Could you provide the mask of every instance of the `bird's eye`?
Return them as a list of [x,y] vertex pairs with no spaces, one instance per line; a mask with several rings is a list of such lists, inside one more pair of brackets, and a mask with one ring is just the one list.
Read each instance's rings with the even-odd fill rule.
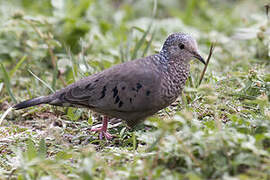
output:
[[184,44],[180,43],[179,42],[178,46],[180,49],[184,49],[185,48]]

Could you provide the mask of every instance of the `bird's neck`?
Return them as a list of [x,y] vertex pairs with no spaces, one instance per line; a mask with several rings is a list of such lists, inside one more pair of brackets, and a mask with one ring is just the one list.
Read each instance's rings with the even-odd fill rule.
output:
[[168,73],[171,80],[173,84],[173,85],[182,90],[189,75],[190,67],[189,63],[187,63],[181,60],[177,59],[170,59],[168,63]]
[[[172,79],[177,74],[186,80],[189,74],[189,72],[190,66],[188,61],[184,61],[178,58],[171,57],[167,52],[167,51],[163,49],[157,56],[158,56],[158,64],[162,65],[164,71],[166,71],[170,73],[168,74],[172,76]],[[176,78],[181,78],[177,76]]]
[[169,88],[163,88],[167,90],[161,93],[163,94],[163,95],[170,103],[174,101],[179,95],[182,91],[185,85],[187,79],[189,75],[190,66],[189,63],[180,59],[172,58],[168,58],[168,56],[162,56],[162,54],[161,53],[161,58],[158,59],[160,60],[159,64],[162,65],[162,73],[164,74],[162,77],[162,86],[167,87]]

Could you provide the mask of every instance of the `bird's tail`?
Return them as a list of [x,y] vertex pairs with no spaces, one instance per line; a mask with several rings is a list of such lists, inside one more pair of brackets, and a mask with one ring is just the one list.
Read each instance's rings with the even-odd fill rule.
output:
[[35,98],[28,100],[24,101],[19,103],[14,106],[12,107],[17,110],[33,106],[41,104],[46,104],[50,102],[51,100],[51,96],[42,96],[40,97]]

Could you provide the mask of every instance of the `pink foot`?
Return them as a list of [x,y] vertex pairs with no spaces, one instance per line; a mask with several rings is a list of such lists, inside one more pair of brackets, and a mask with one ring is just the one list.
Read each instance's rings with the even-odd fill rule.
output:
[[103,138],[103,136],[107,139],[109,140],[112,139],[112,135],[103,129],[103,127],[99,128],[95,128],[90,130],[90,131],[99,132],[99,137],[101,141]]
[[108,117],[105,116],[102,122],[102,127],[100,128],[95,128],[90,130],[93,131],[101,133],[99,135],[100,140],[104,139],[103,138],[103,136],[108,140],[112,139],[112,135],[111,134],[107,132],[108,120],[109,120]]

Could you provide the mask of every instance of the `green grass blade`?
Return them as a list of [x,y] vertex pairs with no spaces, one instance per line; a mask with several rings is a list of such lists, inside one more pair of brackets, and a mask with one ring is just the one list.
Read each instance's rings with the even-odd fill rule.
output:
[[184,22],[188,23],[193,19],[189,17],[192,17],[192,14],[195,8],[196,8],[196,4],[199,3],[195,0],[192,0],[188,1],[188,2],[185,14],[184,21]]
[[73,76],[73,82],[75,82],[77,78],[78,72],[78,68],[76,62],[75,63],[74,58],[70,49],[66,49],[67,53],[68,51],[68,56],[71,62],[72,62],[72,67],[71,65]]
[[37,76],[30,70],[28,70],[30,73],[32,75],[39,81],[44,85],[53,93],[55,92],[49,84],[48,84]]
[[52,85],[51,86],[54,91],[55,91],[56,80],[58,75],[58,66],[56,62],[56,65],[53,71],[53,78]]
[[[132,60],[137,58],[137,55],[138,51],[143,45],[146,40],[147,35],[149,34],[154,21],[154,19],[156,15],[157,5],[157,1],[155,0],[154,2],[152,14],[152,19],[146,31],[143,31],[144,33],[142,37],[139,41],[140,42],[136,43],[132,56]],[[150,40],[147,44],[147,45],[142,54],[144,56],[149,48],[149,47],[151,44],[154,34],[153,34]],[[142,31],[142,29],[138,27],[134,27],[134,29],[139,30],[141,33]]]
[[88,74],[90,69],[89,65],[86,60],[85,55],[85,48],[86,48],[82,39],[80,39],[81,54],[81,58],[83,63],[87,69]]
[[20,68],[24,61],[26,60],[27,56],[23,56],[12,70],[10,71],[9,76],[12,77],[16,71]]
[[155,35],[155,30],[152,34],[151,38],[147,44],[147,45],[144,50],[142,56],[143,58],[145,56],[148,50],[151,45],[153,39]]
[[124,55],[125,57],[124,53],[123,44],[121,43],[119,47],[120,56],[120,60],[123,64],[125,61]]
[[135,151],[137,147],[137,142],[135,133],[133,131],[132,135],[133,147],[133,151]]
[[147,29],[144,33],[142,37],[139,41],[139,42],[136,43],[132,56],[132,60],[137,58],[137,54],[139,50],[142,46],[145,41],[146,37],[149,33],[152,26],[152,22],[151,22],[148,27]]
[[30,86],[28,85],[26,86],[27,92],[30,98],[33,98],[33,96],[30,90]]
[[0,63],[3,74],[3,78],[5,85],[7,91],[11,98],[14,103],[17,103],[17,101],[15,97],[12,92],[10,84],[10,78],[5,68],[2,63]]
[[153,4],[154,3],[153,7],[152,16],[153,20],[154,19],[156,15],[157,9],[157,0],[154,0]]
[[125,56],[123,57],[125,58],[124,61],[126,61],[130,60],[130,56],[129,51],[130,53],[129,49],[130,51],[130,45],[132,41],[132,36],[133,28],[132,28],[128,35],[127,40],[126,47],[124,53]]

